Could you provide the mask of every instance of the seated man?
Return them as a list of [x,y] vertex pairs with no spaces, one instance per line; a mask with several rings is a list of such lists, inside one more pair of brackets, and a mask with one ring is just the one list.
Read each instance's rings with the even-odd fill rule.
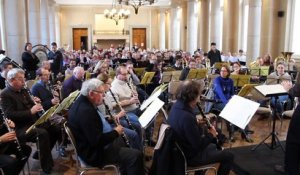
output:
[[34,129],[27,133],[25,132],[29,127],[33,125],[38,118],[38,113],[42,111],[43,109],[42,105],[39,102],[41,101],[37,98],[32,98],[29,93],[25,88],[24,90],[25,82],[25,73],[22,69],[14,68],[8,72],[7,77],[8,84],[6,88],[1,92],[0,96],[1,100],[0,103],[4,113],[16,124],[16,134],[19,139],[20,143],[29,142],[36,142],[38,136],[38,143],[40,150],[40,158],[37,151],[34,155],[34,159],[39,157],[43,171],[46,173],[51,173],[52,168],[54,164],[51,153],[51,151],[55,144],[61,132],[60,128],[47,122],[38,126]]
[[168,119],[168,123],[171,127],[175,133],[175,139],[183,150],[189,166],[196,166],[208,164],[213,163],[220,163],[218,171],[218,175],[228,175],[231,169],[236,167],[232,167],[233,163],[233,154],[232,154],[226,150],[218,150],[215,143],[217,134],[218,134],[213,126],[207,130],[207,135],[203,128],[199,127],[199,124],[193,111],[195,108],[200,97],[199,83],[192,81],[188,80],[183,82],[178,88],[176,98],[177,96],[177,101],[172,107]]
[[69,96],[69,94],[77,90],[80,90],[81,88],[82,82],[84,78],[84,73],[85,75],[84,69],[81,67],[75,67],[73,71],[73,76],[64,81],[62,89],[62,95],[63,99]]
[[6,78],[7,72],[13,68],[13,67],[12,63],[8,62],[6,63],[4,63],[1,67],[0,82],[0,89],[4,89],[6,86]]
[[103,103],[104,88],[103,83],[97,79],[91,79],[84,82],[81,90],[81,94],[72,106],[69,112],[68,124],[74,136],[79,157],[82,161],[91,166],[100,167],[106,164],[113,164],[117,163],[125,170],[127,175],[143,175],[144,171],[142,155],[140,151],[126,147],[120,135],[124,132],[123,126],[119,125],[112,129],[110,125],[105,119],[105,116],[96,108]]
[[[138,107],[139,101],[137,92],[134,90],[137,88],[132,87],[128,81],[128,72],[126,67],[124,66],[119,66],[116,71],[116,76],[111,85],[110,93],[107,94],[111,96],[111,97],[113,104],[115,107],[116,112],[119,112],[120,110],[124,109],[131,123],[140,136],[142,136],[141,125],[139,122],[138,117],[137,118],[139,108]],[[123,126],[128,127],[129,124],[122,118],[120,121]],[[123,109],[118,109],[120,105]],[[119,105],[116,104],[118,103]]]
[[[3,123],[0,127],[0,167],[4,172],[4,174],[12,175],[16,174],[20,174],[20,173],[28,159],[30,155],[31,151],[31,147],[25,144],[19,145],[16,144],[16,133],[13,131],[7,132],[7,126],[3,126],[5,125]],[[10,128],[15,128],[14,124],[11,120],[7,120],[7,124],[8,124]],[[20,146],[18,151],[18,146]]]

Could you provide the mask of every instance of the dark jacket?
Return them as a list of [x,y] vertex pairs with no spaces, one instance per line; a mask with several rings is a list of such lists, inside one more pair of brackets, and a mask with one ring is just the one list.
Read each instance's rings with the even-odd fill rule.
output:
[[193,109],[187,105],[182,102],[181,100],[177,100],[175,104],[173,105],[168,118],[168,123],[174,131],[176,140],[179,144],[183,151],[188,161],[190,160],[200,152],[202,152],[212,141],[213,143],[213,137],[209,132],[206,136],[202,128],[200,128],[197,122],[195,114],[193,113]]
[[42,103],[41,103],[45,111],[52,107],[53,105],[51,101],[53,98],[53,96],[50,90],[47,89],[45,84],[39,80],[38,82],[34,84],[31,90],[31,93],[35,96],[39,98],[40,98],[40,99]]
[[170,128],[165,131],[165,135],[163,143],[160,149],[154,151],[154,153],[152,165],[150,170],[149,175],[181,175],[185,174],[184,169],[184,160],[182,155],[179,151],[175,145],[175,141],[174,134],[172,128]]
[[93,166],[102,166],[104,162],[104,156],[103,154],[105,146],[113,142],[119,136],[116,130],[107,133],[103,133],[103,125],[101,120],[94,105],[89,101],[87,97],[81,95],[74,103],[69,111],[68,124],[74,136],[79,157],[87,164]]
[[65,98],[69,96],[69,94],[77,90],[80,90],[82,85],[82,81],[75,78],[74,74],[73,76],[64,81],[63,86],[62,93],[62,97]]
[[63,56],[61,52],[57,50],[55,53],[52,51],[51,50],[48,54],[48,60],[53,60],[53,63],[51,63],[51,71],[56,75],[61,71],[62,67],[63,60]]
[[179,80],[183,81],[184,80],[186,79],[189,73],[190,69],[191,68],[187,67],[183,69],[179,78]]
[[222,62],[221,58],[221,54],[219,50],[216,49],[215,53],[213,50],[211,50],[209,51],[207,57],[210,59],[210,63],[212,67],[216,62]]
[[8,85],[1,93],[0,96],[1,100],[0,103],[3,111],[7,116],[10,119],[15,122],[17,133],[18,135],[18,130],[19,128],[28,127],[32,125],[36,120],[37,119],[37,115],[32,115],[30,110],[33,105],[34,107],[34,103],[28,93],[27,90],[23,89],[19,92],[12,89],[12,87]]
[[23,64],[23,68],[27,70],[25,71],[36,71],[38,67],[37,64],[40,62],[37,56],[33,53],[32,54],[28,52],[23,52],[22,57]]

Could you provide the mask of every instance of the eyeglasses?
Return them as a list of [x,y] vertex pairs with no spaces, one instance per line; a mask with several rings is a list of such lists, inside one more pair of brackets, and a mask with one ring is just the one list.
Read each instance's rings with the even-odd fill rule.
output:
[[16,77],[13,79],[16,79],[20,81],[25,81],[27,79],[23,77]]
[[93,90],[91,91],[95,92],[99,94],[103,94],[104,92],[103,91]]

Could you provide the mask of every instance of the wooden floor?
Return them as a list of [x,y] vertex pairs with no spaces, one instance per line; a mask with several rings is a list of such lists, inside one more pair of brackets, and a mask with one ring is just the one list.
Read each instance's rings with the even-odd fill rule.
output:
[[[251,138],[252,138],[254,142],[253,143],[249,143],[244,140],[242,140],[239,132],[236,132],[234,136],[236,140],[234,143],[227,143],[224,145],[225,149],[229,149],[232,147],[237,147],[241,146],[254,145],[259,143],[270,134],[272,128],[271,121],[268,119],[262,120],[258,120],[259,116],[255,115],[252,119],[249,125],[251,130],[254,130],[254,133]],[[76,171],[76,167],[75,169],[76,164],[71,165],[71,163],[68,158],[61,158],[57,155],[57,151],[53,149],[53,157],[55,160],[55,166],[52,174],[63,175],[74,175]],[[289,124],[290,120],[288,119],[283,119],[282,122],[282,128],[281,126],[281,122],[280,120],[276,120],[276,129],[277,135],[280,140],[285,140],[287,131]],[[34,160],[30,157],[30,169],[32,175],[39,174],[39,170],[38,172],[39,166],[38,161]],[[145,155],[150,156],[153,154],[153,148],[148,146],[145,150]],[[145,163],[147,167],[151,166],[151,161],[145,161]],[[223,127],[223,129],[226,136],[227,133],[225,132],[226,128],[227,127]],[[110,172],[105,172],[102,174],[113,174]],[[100,173],[90,172],[92,173],[87,173],[90,174],[98,174]],[[270,137],[266,142],[266,143],[270,143]],[[162,121],[161,120],[158,115],[158,121]],[[154,134],[157,134],[157,127]],[[71,148],[67,147],[69,148],[67,149],[73,149]],[[232,175],[235,173],[231,173]],[[210,174],[212,173],[207,173]]]

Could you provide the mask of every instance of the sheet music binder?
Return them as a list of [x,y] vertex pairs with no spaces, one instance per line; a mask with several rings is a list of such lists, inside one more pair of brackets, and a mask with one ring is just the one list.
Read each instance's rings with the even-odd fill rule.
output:
[[158,98],[156,98],[148,107],[139,118],[139,121],[142,127],[143,128],[147,128],[156,115],[157,113],[161,108],[164,104],[164,102],[163,102]]
[[284,95],[288,94],[287,93],[287,92],[281,84],[278,84],[274,85],[263,85],[255,86],[255,90],[256,88],[263,96],[268,97]]
[[170,71],[166,72],[163,72],[161,80],[161,83],[167,83],[171,81],[172,77],[172,72]]
[[179,81],[179,77],[180,77],[182,71],[172,71],[172,79],[170,80],[175,81]]
[[227,62],[217,62],[214,64],[214,68],[217,69],[221,69],[222,65],[226,65],[229,66],[231,65]]
[[187,74],[187,79],[204,79],[206,77],[208,70],[206,69],[190,69],[188,75]]
[[251,79],[250,75],[232,75],[234,74],[230,75],[230,78],[233,79],[234,83],[234,86],[237,87],[243,87],[245,85],[250,83],[250,77]]
[[146,72],[143,77],[140,83],[141,84],[146,85],[151,83],[151,81],[155,74],[155,72]]
[[49,109],[37,120],[36,121],[36,122],[27,129],[25,133],[27,134],[28,133],[35,127],[45,122],[51,117],[58,106],[58,104],[54,106],[53,106]]
[[282,75],[284,76],[269,75],[267,77],[266,84],[269,85],[282,83],[284,81],[291,81],[291,77],[290,76]]

